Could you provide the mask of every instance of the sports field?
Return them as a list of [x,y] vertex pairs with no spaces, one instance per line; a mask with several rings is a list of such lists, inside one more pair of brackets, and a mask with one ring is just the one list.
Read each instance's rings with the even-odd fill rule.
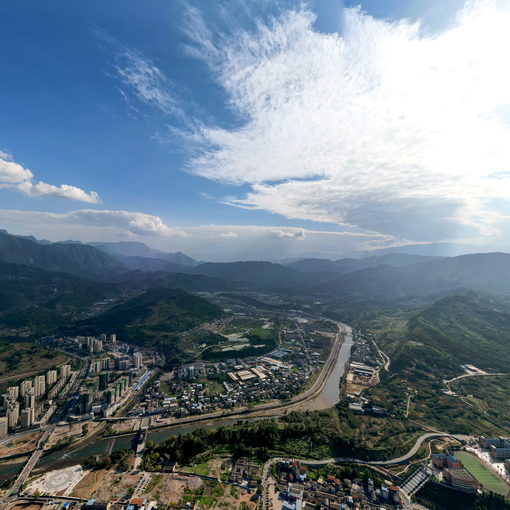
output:
[[480,459],[473,454],[462,451],[456,451],[454,454],[463,464],[466,469],[478,480],[485,490],[491,491],[505,496],[509,493],[509,488],[507,484],[490,470]]

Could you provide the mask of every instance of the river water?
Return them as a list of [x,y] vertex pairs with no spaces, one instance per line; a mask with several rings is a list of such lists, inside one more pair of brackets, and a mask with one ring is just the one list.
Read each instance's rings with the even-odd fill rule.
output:
[[302,410],[322,410],[330,408],[336,405],[340,399],[340,381],[344,374],[346,365],[349,360],[352,344],[352,330],[348,325],[343,325],[345,329],[344,338],[343,342],[340,348],[336,362],[321,391],[316,397],[297,406],[296,408]]
[[[92,455],[103,455],[107,452],[131,447],[135,434],[125,436],[89,441],[74,450],[67,451],[57,451],[44,456],[38,462],[35,472],[42,470],[47,471],[61,468],[81,463],[88,457]],[[352,343],[352,329],[344,324],[345,330],[344,339],[339,351],[336,362],[321,391],[315,398],[297,405],[295,409],[308,410],[321,410],[331,408],[339,402],[340,386],[340,381],[344,374],[346,364],[349,360]],[[230,425],[236,422],[240,418],[230,419],[225,418],[203,423],[180,427],[150,430],[147,438],[156,442],[161,442],[173,435],[181,435],[192,431],[198,428],[209,429]],[[25,460],[21,462],[0,465],[0,481],[11,478],[22,470]],[[241,419],[249,419],[248,415]]]

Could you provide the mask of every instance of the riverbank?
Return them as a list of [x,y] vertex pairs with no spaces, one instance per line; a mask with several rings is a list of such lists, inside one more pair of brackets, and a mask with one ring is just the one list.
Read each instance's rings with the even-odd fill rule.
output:
[[[290,410],[320,410],[332,407],[339,402],[340,388],[340,381],[344,373],[346,364],[349,358],[352,341],[352,331],[350,327],[341,323],[337,323],[338,332],[330,353],[323,369],[312,386],[302,393],[287,402],[277,402],[259,405],[241,411],[237,410],[226,413],[214,413],[175,420],[167,424],[162,424],[151,428],[148,432],[147,439],[157,442],[162,442],[170,436],[185,434],[199,428],[210,429],[231,425],[240,420],[251,420],[268,418],[281,415]],[[39,461],[34,472],[39,473],[54,469],[81,463],[88,457],[92,455],[101,455],[118,449],[131,448],[136,433],[117,435],[101,438],[99,432],[94,434],[66,450],[46,452]],[[0,465],[0,480],[11,478],[22,470],[23,463],[14,463],[7,465]]]

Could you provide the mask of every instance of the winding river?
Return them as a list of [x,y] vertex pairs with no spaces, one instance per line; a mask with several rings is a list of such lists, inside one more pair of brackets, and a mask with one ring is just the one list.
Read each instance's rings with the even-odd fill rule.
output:
[[[97,455],[119,449],[131,448],[135,434],[98,440],[93,437],[85,441],[78,448],[67,451],[56,451],[42,457],[36,467],[35,472],[52,470],[78,464],[91,455]],[[322,410],[333,407],[339,402],[340,394],[340,381],[344,374],[346,365],[349,360],[352,343],[352,329],[348,326],[342,324],[344,330],[342,343],[338,352],[336,360],[322,387],[317,395],[291,407],[302,410]],[[248,415],[241,418],[220,418],[205,422],[181,426],[149,430],[147,438],[156,442],[163,441],[172,435],[181,435],[200,428],[205,429],[212,429],[222,426],[230,425],[241,419],[250,419]],[[18,462],[0,465],[0,481],[9,479],[21,471],[25,458]],[[286,406],[282,406],[281,413],[285,410]],[[251,419],[263,419],[260,416]]]

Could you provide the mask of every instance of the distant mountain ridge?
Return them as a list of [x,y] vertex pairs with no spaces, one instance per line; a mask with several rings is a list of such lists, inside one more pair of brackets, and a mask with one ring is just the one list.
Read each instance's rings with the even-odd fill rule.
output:
[[328,259],[313,258],[309,259],[304,259],[285,265],[287,267],[304,272],[320,272],[324,271],[344,274],[354,272],[360,270],[384,265],[396,267],[407,267],[414,264],[427,261],[435,260],[437,257],[421,255],[415,255],[392,253],[378,256],[371,256],[363,258],[345,258],[333,261]]
[[0,233],[0,262],[37,267],[46,271],[68,273],[91,278],[102,278],[106,275],[120,273],[123,269],[119,261],[103,252],[91,246],[80,244],[52,243],[42,243],[36,240],[12,235],[3,230]]
[[198,265],[197,261],[181,252],[177,252],[173,253],[160,250],[155,250],[140,242],[121,241],[119,242],[97,242],[88,244],[105,252],[111,255],[119,257],[124,261],[127,258],[137,257],[142,263],[142,259],[155,259],[164,261],[179,265],[192,267]]

